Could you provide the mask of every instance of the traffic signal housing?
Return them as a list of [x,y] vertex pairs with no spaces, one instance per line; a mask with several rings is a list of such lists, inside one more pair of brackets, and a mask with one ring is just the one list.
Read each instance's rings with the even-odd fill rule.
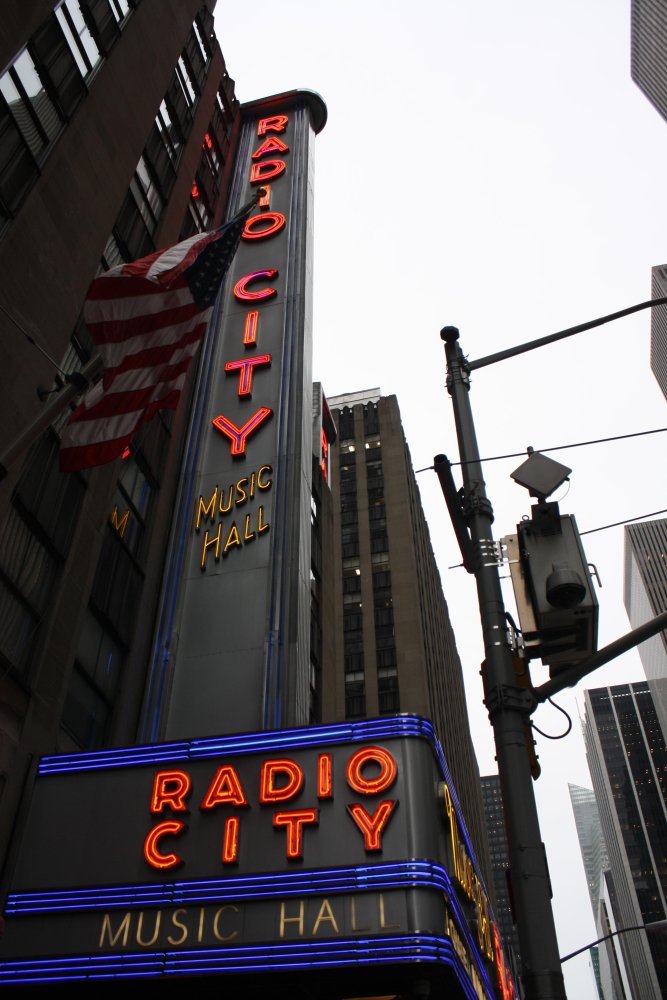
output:
[[579,663],[597,650],[598,617],[598,603],[593,587],[592,579],[574,516],[560,514],[557,504],[541,500],[531,510],[531,518],[517,524],[517,535],[505,539],[524,645],[524,654],[530,657],[539,657],[550,667],[550,677],[565,667]]

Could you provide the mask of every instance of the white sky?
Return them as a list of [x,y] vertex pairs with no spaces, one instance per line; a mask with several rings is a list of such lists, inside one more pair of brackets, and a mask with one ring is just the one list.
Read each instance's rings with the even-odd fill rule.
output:
[[[415,471],[430,466],[438,453],[459,459],[439,329],[458,325],[463,352],[472,360],[650,299],[650,267],[667,263],[667,125],[630,78],[630,0],[511,0],[421,0],[255,1],[252,5],[219,1],[215,29],[241,102],[297,88],[317,91],[328,106],[329,121],[316,142],[315,195],[314,375],[329,396],[372,387],[397,396]],[[473,373],[471,400],[482,458],[642,432],[667,426],[667,407],[649,367],[650,315],[648,311]],[[542,775],[534,786],[554,890],[554,909],[561,955],[596,938],[567,787],[569,782],[591,787],[580,728],[584,684],[556,699],[572,718],[573,730],[564,740],[537,739]],[[571,483],[555,494],[562,513],[574,514],[581,532],[667,508],[666,435],[653,435],[549,453],[572,470]],[[417,476],[466,677],[470,718],[481,773],[495,773],[493,733],[483,705],[479,668],[483,651],[474,579],[453,566],[461,559],[434,471]],[[601,575],[599,645],[604,646],[630,629],[623,602],[623,528],[617,527],[583,536],[586,555]],[[483,463],[487,490],[495,512],[494,538],[513,533],[530,506],[528,493],[508,478],[524,458]],[[633,650],[590,677],[589,688],[644,679],[638,655]],[[568,995],[575,1000],[596,1000],[587,955],[564,965]],[[560,736],[568,724],[560,711],[545,705],[533,718],[543,732]],[[515,613],[510,582],[504,584],[507,609]],[[535,683],[548,677],[538,661],[532,668]]]

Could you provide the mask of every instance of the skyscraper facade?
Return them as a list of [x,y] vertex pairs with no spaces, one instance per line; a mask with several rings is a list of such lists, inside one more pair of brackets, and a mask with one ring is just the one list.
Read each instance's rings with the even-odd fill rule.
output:
[[[667,304],[654,307],[651,311],[651,335],[650,358],[651,368],[666,400],[667,398]],[[667,297],[667,265],[652,267],[652,280],[651,297],[655,299]]]
[[[615,929],[632,928],[665,919],[667,915],[667,751],[648,683],[637,683],[585,691],[584,733],[588,763],[608,855],[612,891],[611,904]],[[617,937],[633,996],[645,1000],[660,1000],[667,995],[667,953],[660,933],[632,930]]]
[[89,367],[95,351],[81,317],[84,295],[96,273],[219,225],[226,209],[239,106],[213,27],[212,5],[193,0],[163,3],[152,0],[114,0],[23,3],[9,0],[3,11],[0,105],[2,152],[0,167],[0,263],[4,278],[0,301],[0,366],[3,372],[0,435],[4,479],[1,484],[0,605],[1,716],[0,721],[0,857],[5,858],[21,793],[36,754],[130,743],[135,739],[179,461],[186,406],[175,416],[166,410],[142,429],[125,460],[91,472],[62,475],[58,468],[59,435],[69,410],[56,414],[59,397]]
[[[608,867],[607,855],[595,797],[593,790],[572,784],[568,786],[589,894],[598,937],[604,936],[607,932],[606,928],[602,930],[599,910],[601,902],[604,874]],[[590,952],[600,1000],[611,1000],[617,994],[612,994],[609,985],[606,992],[603,986],[603,974],[601,970],[600,947],[594,946]]]
[[488,882],[492,884],[479,772],[469,728],[462,667],[401,420],[397,398],[374,389],[327,397],[337,431],[337,439],[331,451],[331,484],[333,500],[332,622],[336,638],[334,659],[324,670],[322,713],[324,722],[401,712],[412,712],[431,718],[441,742],[476,853]]
[[514,921],[509,883],[509,851],[505,829],[500,779],[498,775],[486,775],[481,777],[481,786],[489,844],[496,906],[495,912],[502,938],[508,945],[515,972],[515,980],[520,982],[521,970],[521,960],[517,928]]
[[[625,553],[624,602],[631,625],[635,628],[667,610],[667,518],[658,520],[641,522],[625,526]],[[641,643],[637,648],[654,701],[656,711],[664,734],[667,739],[667,629]]]
[[631,77],[660,114],[667,120],[667,11],[662,0],[632,0],[631,21]]

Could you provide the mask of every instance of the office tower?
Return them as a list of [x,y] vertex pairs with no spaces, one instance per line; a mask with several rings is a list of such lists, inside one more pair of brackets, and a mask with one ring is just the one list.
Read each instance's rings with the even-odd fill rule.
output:
[[[227,196],[232,134],[238,111],[234,88],[213,33],[211,9],[195,0],[168,6],[119,0],[80,4],[69,1],[59,5],[11,3],[5,11],[0,107],[4,152],[0,176],[0,258],[5,279],[2,306],[2,453],[59,398],[57,392],[40,399],[37,392],[57,389],[90,359],[93,349],[80,317],[84,294],[95,273],[211,227],[222,219]],[[58,437],[63,415],[25,450],[13,457],[2,485],[3,539],[0,549],[0,653],[3,665],[2,768],[4,779],[0,841],[5,849],[14,807],[30,760],[36,752],[57,748],[88,748],[134,738],[171,500],[178,471],[176,460],[181,423],[165,413],[145,428],[125,462],[101,471],[64,477],[58,473]]]
[[0,487],[3,524],[0,543],[0,857],[5,858],[19,800],[35,754],[134,742],[178,469],[178,458],[187,404],[176,416],[165,410],[141,430],[126,460],[81,473],[61,474],[58,469],[58,436],[69,410],[45,420],[41,431],[8,460],[11,446],[58,401],[69,374],[87,368],[94,349],[80,317],[86,290],[96,273],[209,229],[224,218],[239,103],[213,30],[211,5],[189,0],[166,4],[149,0],[25,4],[11,0],[3,8],[1,103],[2,160],[0,164],[0,265],[2,270],[0,360],[3,380],[0,450],[6,473]]
[[[665,783],[667,771],[667,751],[648,684],[642,683],[586,690],[584,729],[587,758],[609,860],[612,915],[615,929],[632,928],[665,919],[667,915],[667,801]],[[658,1000],[667,996],[667,953],[660,932],[630,930],[618,935],[616,939],[631,986],[632,995],[647,1000]]]
[[[667,518],[625,525],[625,549],[624,602],[631,625],[635,628],[667,610]],[[664,734],[667,739],[667,629],[641,643],[637,648],[654,701],[655,708]]]
[[[598,937],[602,937],[607,931],[601,929],[599,910],[602,890],[604,873],[608,866],[607,856],[595,796],[591,789],[568,783],[569,791],[589,894]],[[590,952],[599,993],[601,1000],[605,1000],[600,967],[600,948],[596,946]]]
[[331,451],[331,485],[333,497],[333,623],[337,639],[335,661],[323,679],[326,695],[322,707],[323,721],[353,719],[399,712],[413,712],[431,719],[441,742],[476,853],[487,881],[491,882],[479,772],[469,730],[463,676],[452,627],[395,396],[382,396],[378,388],[328,398],[338,437]]
[[[666,399],[667,399],[667,304],[653,307],[651,311],[651,335],[650,358],[651,368]],[[652,267],[652,277],[651,298],[655,299],[667,297],[667,265]]]
[[509,884],[509,854],[503,814],[502,794],[498,775],[486,775],[481,777],[481,786],[487,830],[496,904],[495,913],[502,939],[506,943],[514,969],[514,979],[519,983],[521,972],[521,960],[517,928],[513,917]]
[[662,0],[632,0],[631,19],[631,74],[632,78],[661,115],[667,120],[667,11]]

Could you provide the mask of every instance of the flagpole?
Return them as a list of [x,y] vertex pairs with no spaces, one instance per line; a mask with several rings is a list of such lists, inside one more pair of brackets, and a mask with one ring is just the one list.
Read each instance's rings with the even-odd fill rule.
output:
[[100,356],[96,356],[87,363],[81,371],[72,372],[65,376],[66,383],[58,392],[57,398],[43,409],[31,424],[8,447],[0,458],[0,481],[6,478],[13,463],[25,453],[38,438],[62,413],[73,400],[84,392],[102,371],[102,360]]

